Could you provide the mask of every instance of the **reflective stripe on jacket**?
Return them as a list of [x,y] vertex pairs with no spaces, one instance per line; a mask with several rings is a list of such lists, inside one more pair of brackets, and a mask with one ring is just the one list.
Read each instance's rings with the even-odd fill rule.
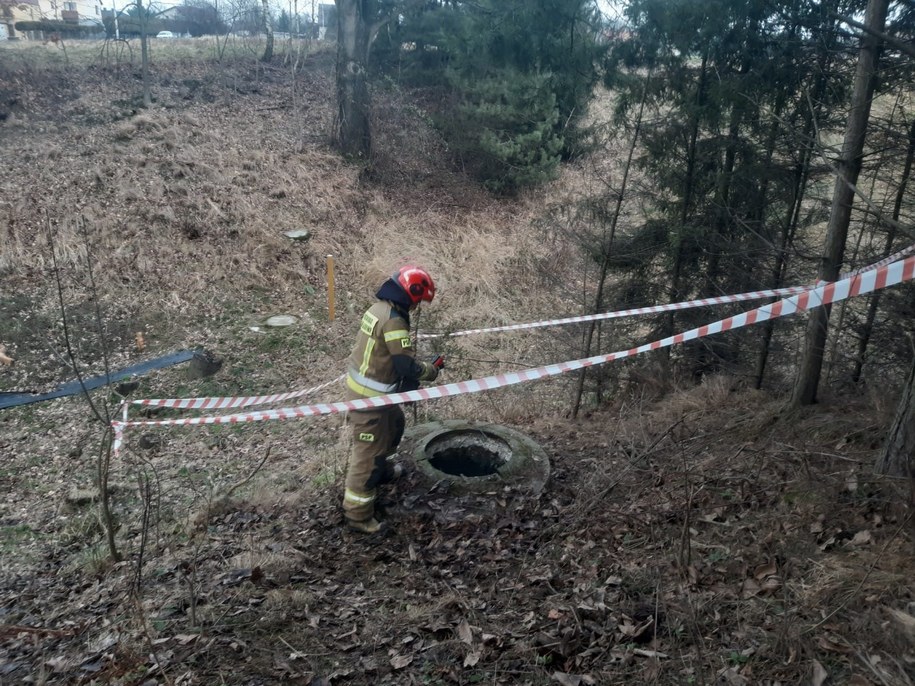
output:
[[348,362],[348,371],[346,385],[351,397],[371,397],[395,392],[399,379],[392,360],[393,355],[415,356],[406,319],[387,301],[378,301],[363,315],[353,350]]

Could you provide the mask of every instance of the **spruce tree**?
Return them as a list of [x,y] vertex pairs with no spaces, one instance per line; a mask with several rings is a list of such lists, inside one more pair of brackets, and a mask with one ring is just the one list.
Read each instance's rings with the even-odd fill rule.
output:
[[[633,267],[633,278],[655,281],[671,302],[768,286],[773,271],[783,274],[787,264],[782,260],[776,269],[769,265],[777,252],[781,259],[790,252],[794,233],[784,231],[784,222],[798,196],[798,160],[810,146],[809,139],[797,140],[796,128],[809,110],[810,83],[821,77],[819,56],[832,53],[814,16],[820,10],[818,2],[696,2],[692,0],[634,0],[628,8],[634,38],[615,47],[609,71],[610,85],[622,89],[620,104],[625,109],[642,91],[642,73],[651,68],[652,100],[659,123],[644,132],[644,156],[639,160],[656,190],[646,221],[620,239],[643,251]],[[685,349],[688,368],[697,375],[740,362],[742,335],[701,341]],[[661,318],[655,335],[665,335],[709,320],[709,312],[695,311]],[[729,308],[720,308],[714,317],[724,316]]]
[[421,86],[438,95],[434,116],[462,164],[494,191],[507,193],[548,180],[561,157],[570,157],[585,148],[586,133],[581,127],[598,77],[597,68],[604,48],[598,43],[599,17],[594,0],[481,0],[477,2],[424,3],[403,15],[402,21],[390,26],[379,45],[385,72],[411,85]]
[[555,94],[549,86],[550,75],[520,72],[512,67],[475,79],[453,75],[453,85],[459,96],[456,107],[449,115],[440,115],[439,119],[449,132],[452,145],[465,167],[482,180],[484,186],[497,193],[510,194],[524,187],[538,184],[550,178],[559,162],[563,139],[555,130],[559,117]]

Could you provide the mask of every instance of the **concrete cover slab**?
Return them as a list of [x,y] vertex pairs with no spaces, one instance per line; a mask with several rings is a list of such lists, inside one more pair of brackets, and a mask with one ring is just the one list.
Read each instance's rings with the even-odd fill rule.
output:
[[444,420],[413,426],[406,431],[399,450],[400,456],[413,462],[421,475],[432,484],[446,480],[454,492],[479,493],[507,486],[539,495],[549,478],[550,466],[546,453],[532,438],[512,428],[491,423],[462,420]]

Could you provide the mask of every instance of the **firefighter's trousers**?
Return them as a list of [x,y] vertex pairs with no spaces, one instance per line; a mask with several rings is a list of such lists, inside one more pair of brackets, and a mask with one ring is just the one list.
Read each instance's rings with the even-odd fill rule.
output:
[[378,485],[390,481],[391,469],[386,459],[395,452],[402,438],[405,426],[404,414],[399,404],[378,409],[349,411],[347,419],[353,434],[353,449],[348,463],[343,504],[346,518],[352,521],[364,521],[373,518]]

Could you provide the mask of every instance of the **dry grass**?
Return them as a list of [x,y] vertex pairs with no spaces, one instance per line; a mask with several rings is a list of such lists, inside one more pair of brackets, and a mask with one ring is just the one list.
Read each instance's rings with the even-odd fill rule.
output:
[[[450,174],[450,161],[440,152],[430,160],[432,187],[420,184],[412,193],[360,181],[360,169],[346,166],[323,145],[302,145],[303,128],[284,110],[266,106],[260,98],[238,101],[227,118],[228,94],[224,102],[190,108],[159,108],[117,120],[110,127],[88,128],[75,140],[65,130],[51,140],[24,138],[22,164],[38,187],[53,185],[59,167],[80,168],[79,178],[52,197],[36,196],[23,187],[5,226],[8,239],[2,268],[14,283],[50,267],[41,239],[44,214],[51,220],[58,261],[76,278],[85,267],[87,244],[97,265],[97,285],[103,301],[131,332],[119,345],[129,346],[137,329],[156,347],[220,343],[221,352],[237,357],[251,341],[245,328],[270,314],[288,312],[307,319],[324,308],[324,256],[331,254],[336,258],[339,321],[331,326],[331,339],[344,338],[377,285],[400,264],[413,260],[426,266],[437,278],[440,298],[418,318],[423,329],[442,331],[515,322],[554,315],[578,299],[581,264],[576,247],[554,226],[541,224],[542,200],[536,193],[509,203],[486,196]],[[531,333],[455,343],[451,379],[567,359],[569,337]],[[303,106],[305,137],[330,118],[328,78],[311,72]],[[409,109],[408,102],[395,92],[385,104],[393,118],[410,120],[421,146],[434,150],[435,133]],[[543,406],[543,392],[514,391],[505,406],[524,416]],[[324,353],[320,368],[336,368],[348,352],[344,346]],[[69,111],[105,111],[104,90],[99,101],[83,97]],[[290,243],[281,233],[297,228],[307,228],[314,234],[306,245]],[[299,386],[325,379],[298,373],[285,382]],[[456,206],[441,195],[439,178],[454,186]],[[53,299],[47,298],[39,311],[53,317]],[[230,311],[237,317],[229,332],[223,330]],[[565,197],[559,187],[550,191],[557,204]],[[74,285],[71,298],[89,297]],[[384,149],[386,130],[381,126],[378,145]],[[280,76],[276,96],[287,96]],[[78,208],[82,222],[73,219],[73,207]],[[94,202],[82,199],[89,188]],[[400,158],[409,153],[394,147]]]
[[[547,682],[555,672],[591,673],[598,682],[799,683],[809,679],[816,658],[838,683],[866,675],[875,683],[904,683],[910,646],[885,628],[907,604],[908,504],[889,485],[865,473],[890,408],[885,393],[787,416],[781,398],[747,390],[725,375],[686,385],[649,360],[620,366],[621,392],[577,423],[563,417],[575,379],[559,378],[407,408],[409,421],[458,417],[516,424],[535,436],[552,456],[553,480],[539,501],[519,501],[500,491],[491,515],[479,515],[465,502],[404,485],[401,493],[427,506],[398,514],[399,530],[374,546],[339,533],[341,480],[350,438],[337,417],[207,428],[150,428],[163,441],[158,451],[140,449],[136,430],[111,479],[132,485],[144,469],[157,484],[156,539],[149,549],[145,606],[164,645],[189,631],[187,582],[177,570],[196,564],[203,620],[213,640],[206,649],[168,644],[175,672],[278,681],[307,661],[299,647],[331,657],[307,663],[315,673],[376,662],[352,683],[473,681]],[[418,261],[434,272],[441,296],[417,318],[420,329],[442,331],[567,315],[578,310],[595,273],[577,244],[593,228],[564,210],[618,175],[620,140],[609,155],[568,169],[550,187],[509,201],[488,197],[455,173],[439,140],[401,92],[379,92],[378,157],[369,168],[346,165],[325,145],[332,89],[328,64],[317,55],[292,92],[288,70],[181,65],[197,90],[159,72],[154,110],[130,112],[131,82],[88,74],[79,94],[54,80],[40,97],[55,106],[21,111],[2,131],[18,138],[21,152],[0,180],[8,203],[0,215],[3,302],[24,302],[10,319],[15,366],[2,370],[4,389],[70,375],[41,363],[59,344],[60,330],[43,231],[48,216],[82,355],[98,369],[85,264],[92,253],[115,367],[173,349],[203,344],[226,358],[223,370],[211,379],[189,381],[178,367],[148,375],[140,392],[147,397],[243,394],[309,387],[339,374],[359,316],[378,284],[401,262]],[[27,542],[4,554],[4,572],[22,573],[4,592],[20,594],[21,578],[45,584],[44,558],[101,571],[99,550],[86,555],[95,532],[87,510],[59,512],[56,494],[93,483],[92,426],[79,399],[4,411],[2,447],[15,471],[2,476],[7,495],[2,517],[28,523]],[[447,352],[447,382],[578,357],[579,329],[423,341],[420,353]],[[126,567],[117,567],[102,586],[84,576],[50,612],[39,587],[29,612],[86,627],[85,636],[59,645],[75,650],[106,633],[129,583]],[[669,656],[649,660],[632,652],[631,619],[647,607],[662,610],[663,622],[646,647]],[[122,540],[136,552],[139,504],[129,489],[114,497]],[[337,258],[337,320],[327,321],[323,261],[329,253]],[[465,619],[481,656],[480,670],[459,672],[472,647],[455,638]],[[275,313],[297,314],[300,324],[278,332],[249,329]],[[248,476],[269,446],[270,462],[228,501],[225,489]],[[405,672],[385,673],[394,650],[417,655]],[[291,228],[308,228],[314,236],[303,245],[281,235]],[[313,399],[337,400],[341,390],[332,386]],[[135,350],[136,330],[144,331],[149,348]],[[628,328],[615,325],[607,336],[628,339]],[[268,579],[243,578],[257,566]],[[136,673],[147,674],[145,646]]]
[[[66,40],[63,46],[37,41],[0,41],[0,53],[11,68],[27,69],[77,69],[102,66],[112,68],[137,67],[140,61],[140,38],[133,37],[122,41],[89,39],[85,40]],[[238,36],[220,37],[205,36],[197,38],[158,39],[149,37],[150,63],[184,67],[220,58],[228,62],[247,59],[254,63],[263,52],[265,40],[256,36],[242,37]],[[311,52],[320,47],[314,41],[291,43],[287,40],[276,40],[275,45],[275,60],[280,63]]]

